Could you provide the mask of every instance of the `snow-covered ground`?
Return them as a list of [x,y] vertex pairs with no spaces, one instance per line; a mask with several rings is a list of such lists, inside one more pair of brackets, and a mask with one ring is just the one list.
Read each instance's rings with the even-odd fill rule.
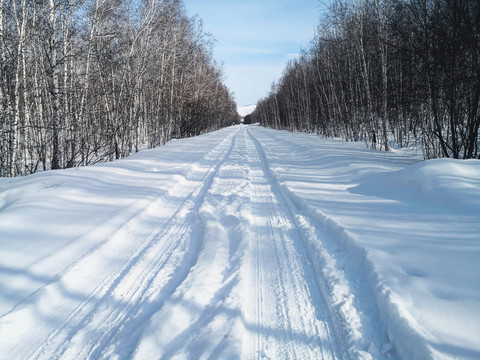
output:
[[75,169],[39,173],[24,178],[0,179],[0,359],[104,358],[169,359],[211,358],[302,359],[480,359],[480,162],[451,160],[419,161],[403,155],[366,150],[364,144],[321,139],[317,136],[274,131],[255,126],[237,126],[189,139],[175,140],[157,149],[144,151],[118,162]]

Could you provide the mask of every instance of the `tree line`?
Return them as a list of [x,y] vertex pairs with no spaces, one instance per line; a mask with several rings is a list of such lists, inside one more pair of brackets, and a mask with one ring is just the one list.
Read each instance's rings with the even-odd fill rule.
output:
[[480,106],[480,2],[476,0],[343,0],[334,2],[321,22],[309,48],[301,53],[300,58],[288,63],[280,80],[272,85],[271,93],[260,101],[250,120],[275,128],[314,132],[331,137],[341,137],[349,141],[365,141],[368,146],[389,150],[393,141],[397,146],[420,145],[426,158],[444,157],[463,158],[480,158],[479,144]]
[[0,176],[12,176],[29,174],[39,170],[56,169],[90,164],[125,157],[143,147],[156,147],[175,137],[188,137],[228,125],[237,119],[236,105],[231,94],[224,84],[221,67],[212,59],[213,39],[203,31],[201,22],[197,17],[188,18],[182,0],[0,0]]

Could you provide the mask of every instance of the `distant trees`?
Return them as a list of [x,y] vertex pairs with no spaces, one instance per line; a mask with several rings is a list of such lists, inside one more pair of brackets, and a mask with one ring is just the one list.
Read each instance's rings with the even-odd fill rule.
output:
[[244,118],[244,122],[242,122],[246,125],[248,125],[252,124],[252,118],[250,114],[246,115]]
[[282,78],[272,88],[270,95],[261,101],[252,115],[252,120],[272,127],[303,131],[315,131],[326,136],[338,136],[350,141],[363,140],[370,146],[374,137],[382,149],[388,149],[390,139],[402,146],[415,142],[422,145],[425,157],[479,158],[480,94],[480,2],[476,0],[357,0],[353,1],[338,1],[332,5],[328,17],[324,19],[309,49],[299,59],[288,63]]
[[124,157],[144,146],[153,147],[164,143],[173,137],[187,137],[228,125],[237,118],[236,107],[231,94],[222,81],[222,72],[212,58],[212,39],[204,33],[200,19],[186,17],[182,0],[0,0],[0,176],[24,175],[40,170],[63,168],[94,163]]

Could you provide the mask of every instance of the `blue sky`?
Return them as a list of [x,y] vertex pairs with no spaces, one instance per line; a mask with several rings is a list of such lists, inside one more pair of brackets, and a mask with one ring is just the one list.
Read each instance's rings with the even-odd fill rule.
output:
[[187,12],[191,16],[197,14],[203,21],[204,31],[212,34],[217,41],[215,45],[214,56],[219,63],[223,63],[226,84],[235,95],[238,106],[254,104],[260,99],[268,95],[272,82],[280,78],[287,61],[293,57],[297,56],[302,48],[307,48],[313,36],[321,14],[325,6],[318,0],[184,0]]

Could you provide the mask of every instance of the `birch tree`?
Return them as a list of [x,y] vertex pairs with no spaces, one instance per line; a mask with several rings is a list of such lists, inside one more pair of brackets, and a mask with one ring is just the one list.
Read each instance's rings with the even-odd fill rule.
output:
[[198,18],[188,18],[181,0],[50,0],[42,1],[20,0],[2,0],[0,11],[0,176],[13,176],[37,171],[91,164],[125,157],[143,148],[161,145],[173,137],[192,136],[230,124],[237,118],[234,97],[223,84],[222,71],[212,58],[213,39],[204,32]]
[[[295,64],[288,63],[284,73],[268,96],[260,101],[251,121],[295,131],[316,131],[326,136],[339,136],[347,140],[362,140],[370,147],[376,147],[377,138],[383,149],[389,151],[391,141],[401,145],[420,144],[426,158],[442,157],[479,158],[480,98],[480,64],[479,47],[480,2],[470,0],[353,0],[334,2],[327,17],[323,18],[310,48]],[[301,77],[300,73],[310,75]]]

